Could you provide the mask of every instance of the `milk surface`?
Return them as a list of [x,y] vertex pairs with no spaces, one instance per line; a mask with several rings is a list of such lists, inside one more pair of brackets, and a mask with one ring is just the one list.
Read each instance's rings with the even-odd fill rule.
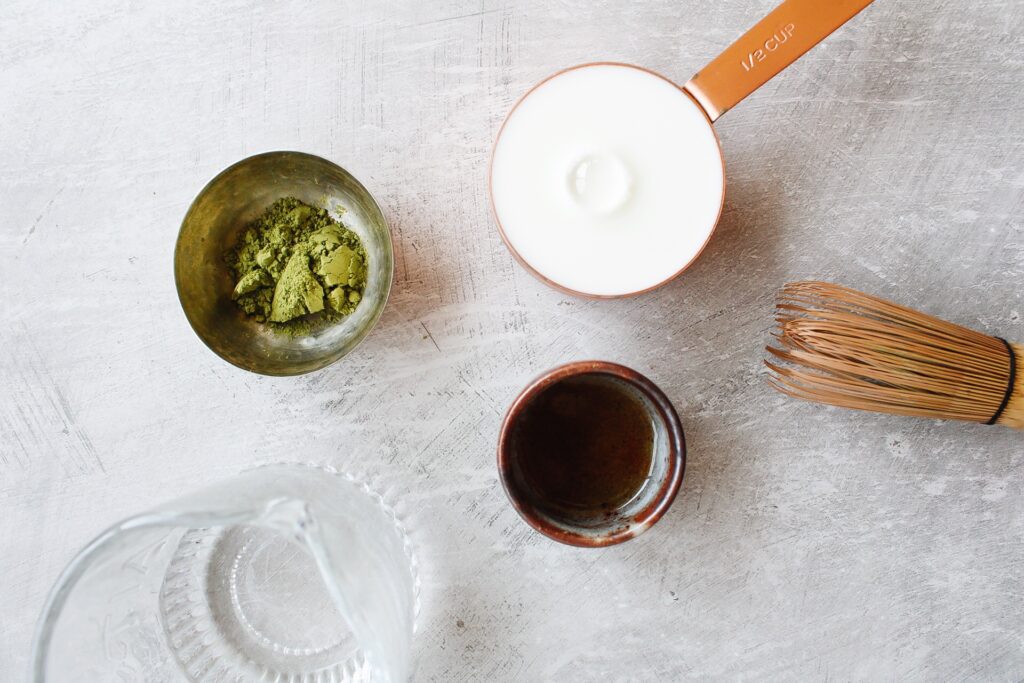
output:
[[657,285],[679,272],[700,252],[713,229],[721,207],[723,180],[721,151],[710,124],[699,105],[673,83],[643,70],[629,66],[600,64],[568,70],[539,85],[510,114],[495,146],[491,172],[492,200],[505,237],[521,257],[541,275],[559,285],[581,293],[606,296],[634,293]]

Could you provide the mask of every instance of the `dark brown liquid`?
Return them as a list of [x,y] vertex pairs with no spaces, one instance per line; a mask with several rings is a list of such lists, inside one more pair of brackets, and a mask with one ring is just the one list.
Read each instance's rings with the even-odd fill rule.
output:
[[618,380],[596,376],[580,376],[566,379],[547,388],[525,408],[513,431],[510,444],[524,485],[534,503],[550,512],[578,517],[614,510],[631,500],[642,488],[651,470],[654,434],[652,421],[644,405],[628,386]]

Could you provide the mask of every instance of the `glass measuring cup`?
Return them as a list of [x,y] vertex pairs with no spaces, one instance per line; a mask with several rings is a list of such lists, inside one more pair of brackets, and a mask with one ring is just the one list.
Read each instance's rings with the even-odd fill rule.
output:
[[689,268],[707,244],[719,220],[725,193],[724,161],[713,122],[867,6],[872,0],[786,0],[681,87],[661,74],[633,65],[604,62],[588,63],[560,71],[537,84],[514,105],[498,133],[491,156],[489,186],[492,207],[501,237],[515,258],[538,279],[565,293],[592,298],[610,298],[636,295],[662,286]]
[[406,534],[381,497],[352,478],[308,465],[276,465],[259,468],[120,522],[97,537],[67,567],[50,594],[33,645],[31,678],[35,681],[113,681],[136,680],[185,681],[406,681],[412,669],[411,646],[418,595],[415,563]]

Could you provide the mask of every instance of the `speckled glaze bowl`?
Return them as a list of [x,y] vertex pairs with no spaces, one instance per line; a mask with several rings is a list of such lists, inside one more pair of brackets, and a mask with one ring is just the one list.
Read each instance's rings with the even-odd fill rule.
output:
[[[252,156],[227,168],[207,184],[192,203],[182,223],[175,250],[174,269],[178,295],[186,317],[199,338],[221,358],[247,371],[274,376],[296,375],[318,370],[342,358],[364,339],[382,314],[391,288],[394,265],[392,241],[384,214],[367,189],[346,170],[320,157],[299,152],[279,151]],[[230,298],[235,284],[223,256],[237,241],[244,226],[263,212],[274,200],[291,195],[311,205],[324,208],[360,237],[368,256],[368,281],[360,304],[351,315],[298,338],[281,334],[245,315]]]
[[[541,533],[558,542],[579,547],[600,547],[618,544],[636,537],[657,522],[672,504],[681,486],[685,467],[686,449],[682,424],[673,406],[663,392],[648,378],[625,366],[603,361],[578,361],[554,368],[531,382],[513,401],[506,415],[500,431],[497,459],[500,477],[506,493],[516,510],[528,524]],[[597,376],[620,383],[644,405],[651,418],[654,429],[653,463],[649,477],[637,496],[610,515],[600,514],[584,518],[564,516],[541,500],[524,477],[512,445],[512,432],[527,406],[548,388],[568,378],[582,375]]]

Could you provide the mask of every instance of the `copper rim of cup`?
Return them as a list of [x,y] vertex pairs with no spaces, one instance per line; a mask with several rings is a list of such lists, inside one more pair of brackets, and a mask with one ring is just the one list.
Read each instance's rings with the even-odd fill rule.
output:
[[[721,148],[721,143],[713,124],[704,107],[686,90],[674,81],[655,71],[633,64],[610,61],[596,61],[576,65],[563,69],[548,76],[534,85],[517,100],[506,116],[499,129],[492,146],[488,168],[488,191],[490,207],[502,241],[517,262],[536,279],[550,287],[565,294],[591,300],[628,298],[641,295],[662,287],[674,280],[696,262],[708,245],[719,223],[724,205],[726,182],[724,155]],[[718,211],[704,242],[692,257],[675,273],[650,287],[630,292],[606,295],[583,292],[566,287],[548,278],[533,267],[517,250],[506,235],[494,203],[493,182],[493,172],[495,152],[508,122],[521,104],[533,93],[547,82],[567,72],[593,66],[614,66],[632,68],[649,74],[668,82],[684,96],[690,99],[704,116],[719,149],[720,169],[723,181]]]
[[[637,536],[655,524],[670,507],[681,487],[686,461],[686,445],[681,421],[667,396],[650,379],[630,368],[612,362],[591,360],[568,363],[549,370],[530,382],[512,402],[503,420],[498,441],[497,461],[500,478],[507,497],[520,516],[535,530],[556,541],[578,547],[603,547],[621,543]],[[631,517],[628,524],[597,536],[587,536],[570,531],[548,520],[531,501],[516,494],[511,479],[512,454],[508,445],[513,427],[527,405],[545,389],[567,378],[585,375],[607,375],[628,383],[644,395],[655,408],[653,415],[664,424],[668,438],[667,469],[651,502]]]

